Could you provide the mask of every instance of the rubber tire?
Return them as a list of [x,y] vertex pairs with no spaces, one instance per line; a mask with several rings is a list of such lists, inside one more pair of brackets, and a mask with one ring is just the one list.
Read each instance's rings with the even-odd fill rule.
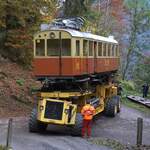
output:
[[117,102],[115,97],[111,97],[113,98],[108,99],[105,106],[105,115],[109,117],[115,117],[117,113],[117,103],[115,102]]
[[46,130],[47,126],[48,125],[44,123],[37,120],[37,108],[33,108],[33,109],[30,116],[29,121],[29,131],[32,132],[44,132]]
[[75,125],[71,127],[71,135],[76,136],[81,136],[82,130],[82,123],[83,125],[82,121],[83,123],[83,118],[81,114],[82,113],[77,113],[76,118]]

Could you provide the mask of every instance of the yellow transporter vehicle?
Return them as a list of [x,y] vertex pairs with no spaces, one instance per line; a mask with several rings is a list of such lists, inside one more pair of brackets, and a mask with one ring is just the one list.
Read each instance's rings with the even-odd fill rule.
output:
[[40,132],[46,130],[48,124],[57,124],[70,126],[71,133],[74,135],[80,135],[81,133],[82,121],[82,117],[80,113],[81,112],[81,108],[86,104],[87,100],[91,101],[91,103],[96,109],[96,115],[104,111],[107,116],[114,117],[120,110],[120,101],[119,96],[115,96],[117,95],[117,88],[110,84],[111,85],[98,85],[96,89],[96,92],[94,93],[88,91],[83,93],[79,92],[40,92],[38,96],[39,96],[38,104],[36,108],[34,108],[30,117],[29,128],[30,132]]
[[112,82],[113,78],[117,71],[119,62],[119,55],[118,42],[111,37],[103,37],[89,33],[82,32],[72,29],[50,29],[37,33],[34,37],[34,60],[33,64],[34,68],[34,73],[38,80],[43,81],[43,86],[40,90],[37,95],[38,101],[37,106],[33,110],[30,116],[29,123],[29,130],[32,132],[40,132],[46,130],[48,124],[66,125],[66,126],[70,127],[70,130],[73,135],[81,135],[82,119],[81,110],[88,100],[95,108],[96,110],[95,116],[96,115],[104,111],[107,116],[114,117],[120,110],[120,98],[117,94],[117,89]]

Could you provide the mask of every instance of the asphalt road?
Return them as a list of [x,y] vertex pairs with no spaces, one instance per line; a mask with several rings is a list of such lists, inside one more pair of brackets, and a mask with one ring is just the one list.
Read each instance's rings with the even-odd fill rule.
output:
[[[18,123],[16,123],[13,129],[13,131],[12,146],[13,150],[92,150],[90,149],[97,150],[111,150],[111,149],[104,146],[100,146],[94,145],[90,143],[86,140],[79,137],[73,137],[68,134],[66,129],[58,127],[57,128],[53,126],[49,128],[47,132],[43,134],[33,133],[29,133],[28,130],[26,122],[21,124],[20,122]],[[0,127],[0,142],[1,144],[5,144],[6,142],[6,126],[4,125]],[[52,130],[55,128],[55,131]]]
[[150,114],[146,114],[138,111],[134,109],[123,106],[122,107],[121,112],[114,118],[109,118],[102,116],[95,121],[94,126],[92,137],[101,137],[105,138],[114,139],[122,143],[123,144],[130,145],[134,145],[136,144],[137,128],[137,118],[139,117],[143,118],[143,144],[148,145],[150,145]]
[[[68,130],[67,128],[54,126],[49,126],[47,132],[43,134],[35,133],[29,133],[28,131],[28,127],[27,118],[22,118],[17,120],[18,121],[13,124],[13,131],[12,146],[14,150],[91,150],[89,149],[96,150],[110,150],[110,148],[104,147],[103,146],[99,147],[90,143],[85,139],[83,139],[79,137],[73,137],[69,135]],[[102,116],[97,117],[97,118],[93,123],[92,137],[99,137],[113,139],[117,140],[124,144],[130,144],[134,145],[136,142],[136,123],[137,117],[142,117],[144,120],[143,140],[143,144],[145,144],[150,145],[150,116],[147,115],[149,114],[144,114],[136,110],[123,106],[122,109],[121,113],[120,113],[114,118],[109,118]],[[6,137],[7,129],[6,120],[0,120],[0,144],[5,144],[6,142]]]

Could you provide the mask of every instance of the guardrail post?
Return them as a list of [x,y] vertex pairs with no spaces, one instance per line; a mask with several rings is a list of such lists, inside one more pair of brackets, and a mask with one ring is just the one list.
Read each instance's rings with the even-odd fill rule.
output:
[[7,150],[11,149],[11,145],[12,135],[12,124],[13,120],[14,119],[10,118],[8,124],[7,136],[6,143],[6,150]]
[[143,119],[141,118],[137,118],[137,146],[138,146],[142,145],[142,141],[143,129]]

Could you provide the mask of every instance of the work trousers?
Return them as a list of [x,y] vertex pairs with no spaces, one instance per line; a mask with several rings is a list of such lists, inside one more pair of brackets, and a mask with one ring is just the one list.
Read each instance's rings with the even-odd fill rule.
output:
[[143,98],[146,97],[147,97],[148,91],[143,91]]
[[85,135],[86,132],[88,137],[90,137],[91,133],[91,130],[92,120],[85,120],[84,118],[82,128],[82,137],[86,136]]

